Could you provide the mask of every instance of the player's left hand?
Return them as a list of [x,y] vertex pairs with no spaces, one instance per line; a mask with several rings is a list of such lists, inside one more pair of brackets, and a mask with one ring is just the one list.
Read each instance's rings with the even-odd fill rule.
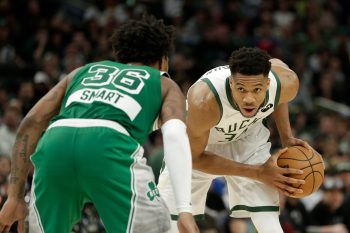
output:
[[289,137],[288,139],[283,142],[283,146],[287,147],[294,146],[302,146],[310,150],[312,150],[312,147],[305,141],[304,140],[293,137]]
[[11,227],[14,222],[18,221],[18,227],[17,229],[18,233],[24,233],[24,220],[28,212],[28,210],[25,201],[20,199],[8,198],[1,210],[0,213],[0,233],[8,233]]

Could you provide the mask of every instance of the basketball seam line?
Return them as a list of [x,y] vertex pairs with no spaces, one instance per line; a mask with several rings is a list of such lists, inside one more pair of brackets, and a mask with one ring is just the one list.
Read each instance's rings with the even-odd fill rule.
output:
[[[318,163],[311,164],[312,167],[318,165],[322,164],[322,162],[318,162]],[[309,167],[308,165],[307,167],[300,168],[298,169],[302,170]]]
[[[311,193],[314,192],[315,184],[315,179],[314,170],[312,165],[306,154],[300,149],[297,147],[295,148],[304,154],[304,155],[307,159],[310,165],[312,172],[313,176],[313,180],[312,189]],[[312,150],[313,156],[310,158],[313,158],[314,154],[314,153]]]

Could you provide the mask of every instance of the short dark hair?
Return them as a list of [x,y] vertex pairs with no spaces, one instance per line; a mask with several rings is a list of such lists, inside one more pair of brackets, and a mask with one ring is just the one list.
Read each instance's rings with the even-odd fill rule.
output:
[[271,58],[269,54],[265,51],[258,48],[249,48],[243,47],[239,49],[234,51],[233,51],[229,59],[229,64],[230,70],[232,75],[239,73],[246,75],[255,75],[262,74],[265,76],[267,76],[271,68],[271,64],[269,60]]
[[144,15],[140,20],[131,20],[125,23],[115,30],[110,39],[112,46],[115,58],[119,62],[124,63],[135,62],[139,62],[145,65],[150,65],[158,61],[161,61],[162,57],[169,55],[173,47],[174,34],[175,30],[173,26],[168,26],[164,24],[162,20],[157,20],[154,16],[148,15]]

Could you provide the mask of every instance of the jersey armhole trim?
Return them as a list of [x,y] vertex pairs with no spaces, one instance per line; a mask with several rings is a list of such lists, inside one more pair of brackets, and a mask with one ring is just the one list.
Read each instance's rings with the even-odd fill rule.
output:
[[274,104],[275,108],[276,108],[278,104],[280,99],[281,85],[280,79],[278,75],[272,70],[271,71],[272,73],[275,78],[277,86],[276,84],[276,88],[275,99]]
[[162,71],[160,72],[160,76],[164,76],[170,79],[171,79],[170,75],[166,72]]
[[230,104],[233,108],[234,109],[238,111],[240,111],[232,96],[231,91],[229,80],[229,76],[227,79],[226,77],[225,86],[227,98]]
[[213,93],[219,106],[220,110],[220,118],[218,122],[220,122],[222,118],[223,112],[223,107],[219,96],[214,86],[208,78],[203,78],[202,81],[206,83],[209,87],[210,89]]

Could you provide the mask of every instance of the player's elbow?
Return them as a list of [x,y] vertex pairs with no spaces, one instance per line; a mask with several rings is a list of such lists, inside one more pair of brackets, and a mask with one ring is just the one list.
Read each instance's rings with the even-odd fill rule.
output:
[[202,166],[202,162],[201,164],[203,153],[199,153],[195,151],[192,150],[192,165],[193,169],[195,169],[200,170]]
[[180,128],[173,127],[171,130],[162,130],[163,140],[164,141],[170,142],[176,145],[180,143],[179,142],[184,136],[186,139],[187,135],[186,131]]

